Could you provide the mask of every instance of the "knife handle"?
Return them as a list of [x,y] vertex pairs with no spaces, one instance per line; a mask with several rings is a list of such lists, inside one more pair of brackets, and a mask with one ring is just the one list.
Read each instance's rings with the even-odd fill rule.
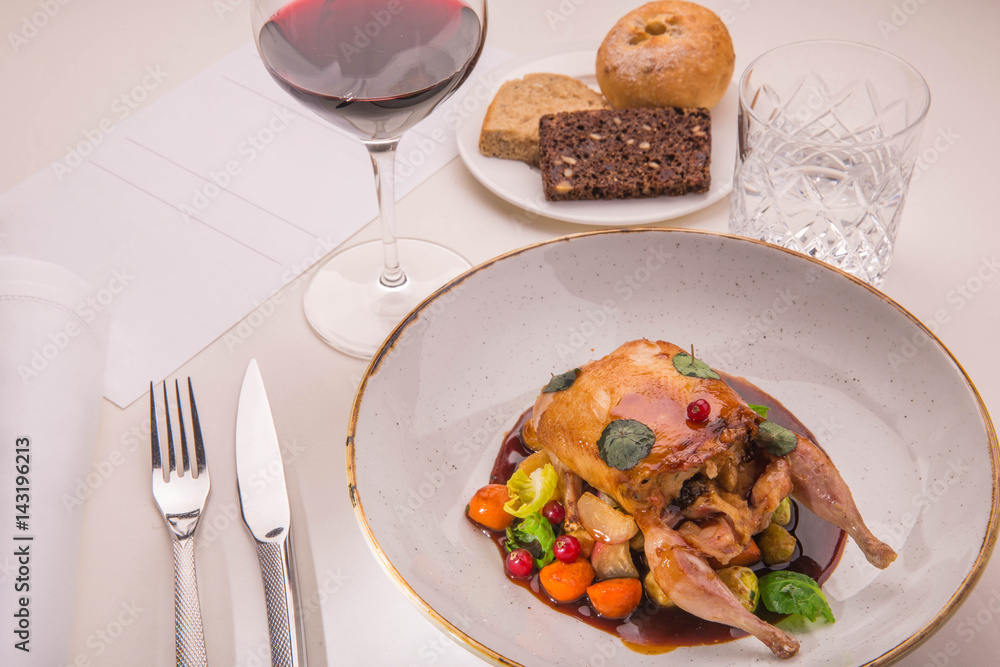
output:
[[272,667],[305,667],[305,655],[302,644],[301,619],[292,566],[291,539],[287,537],[280,542],[255,542],[257,553],[262,575],[267,609]]

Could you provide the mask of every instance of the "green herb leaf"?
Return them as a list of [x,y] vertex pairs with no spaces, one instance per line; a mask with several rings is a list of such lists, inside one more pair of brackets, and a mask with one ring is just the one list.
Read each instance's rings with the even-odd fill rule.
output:
[[681,352],[674,355],[672,359],[673,364],[677,371],[683,375],[690,377],[695,377],[705,379],[721,379],[719,375],[705,362],[695,358],[689,354]]
[[825,596],[817,582],[808,576],[798,573],[784,570],[770,573],[760,578],[759,582],[762,601],[767,609],[775,613],[792,614],[799,614],[813,621],[821,614],[830,624],[836,621]]
[[539,569],[552,562],[555,558],[553,550],[555,535],[551,523],[539,513],[535,512],[506,529],[507,542],[504,547],[508,553],[518,548],[525,548],[532,554],[536,565]]
[[763,418],[766,419],[768,413],[770,409],[769,406],[751,404],[747,406]]
[[655,435],[651,429],[640,421],[629,419],[619,419],[613,421],[605,427],[597,443],[599,453],[603,461],[608,465],[621,470],[627,470],[635,466],[650,453],[655,442]]
[[580,369],[576,368],[559,375],[554,375],[542,390],[543,393],[552,393],[567,389],[573,385]]
[[764,444],[772,455],[777,456],[783,456],[789,453],[795,449],[797,445],[797,436],[789,430],[771,421],[764,421],[759,425],[756,440]]

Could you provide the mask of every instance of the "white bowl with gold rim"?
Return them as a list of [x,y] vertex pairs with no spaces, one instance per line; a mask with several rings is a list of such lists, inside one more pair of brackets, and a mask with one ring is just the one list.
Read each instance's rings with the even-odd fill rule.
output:
[[899,559],[884,572],[871,567],[851,542],[825,589],[838,622],[793,628],[802,645],[796,664],[881,665],[897,661],[946,622],[978,580],[996,540],[1000,513],[1000,448],[985,406],[962,367],[927,328],[888,297],[855,279],[808,257],[748,239],[691,230],[633,229],[576,234],[514,251],[475,267],[428,298],[396,330],[374,358],[360,386],[351,417],[348,444],[348,475],[358,520],[377,558],[408,598],[433,621],[482,658],[500,665],[688,665],[772,664],[779,661],[752,637],[718,645],[676,649],[668,657],[632,652],[616,638],[547,607],[506,578],[495,545],[464,518],[464,507],[474,492],[486,483],[503,435],[549,378],[636,338],[657,338],[695,347],[709,364],[753,381],[781,401],[815,433],[846,479],[870,528],[899,551]]

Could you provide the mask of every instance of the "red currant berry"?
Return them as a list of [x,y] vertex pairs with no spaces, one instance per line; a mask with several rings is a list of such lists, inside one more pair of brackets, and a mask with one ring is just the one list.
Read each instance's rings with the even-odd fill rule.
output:
[[698,422],[705,421],[710,417],[711,407],[707,400],[703,399],[698,399],[691,402],[687,407],[687,415],[688,419]]
[[569,535],[564,535],[556,538],[553,548],[553,553],[558,560],[564,563],[570,563],[576,560],[579,556],[581,552],[581,545],[576,537]]
[[559,524],[565,519],[565,509],[559,501],[551,500],[542,508],[542,515],[554,526]]
[[534,563],[533,558],[528,550],[523,548],[519,548],[512,551],[507,555],[505,563],[508,571],[511,575],[517,578],[527,578],[531,576],[534,570]]

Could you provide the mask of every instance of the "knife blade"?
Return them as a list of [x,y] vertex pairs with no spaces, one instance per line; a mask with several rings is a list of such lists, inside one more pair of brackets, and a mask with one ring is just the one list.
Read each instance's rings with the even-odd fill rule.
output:
[[236,462],[238,491],[243,519],[253,538],[261,570],[267,610],[272,667],[299,667],[305,664],[302,624],[290,531],[291,518],[283,467],[277,435],[262,378],[256,360],[251,360],[244,376],[239,399],[236,424]]

